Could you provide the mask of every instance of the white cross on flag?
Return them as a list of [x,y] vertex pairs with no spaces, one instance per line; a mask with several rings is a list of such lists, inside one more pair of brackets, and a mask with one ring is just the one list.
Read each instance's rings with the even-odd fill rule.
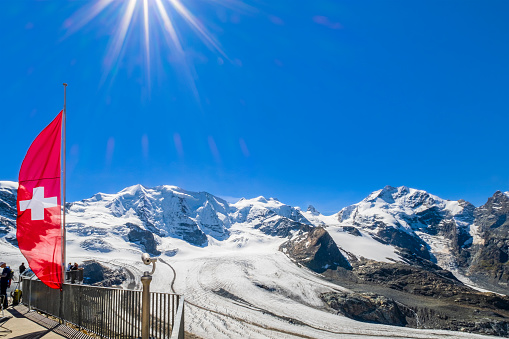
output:
[[27,260],[30,267],[39,279],[51,288],[62,288],[62,264],[61,219],[60,184],[61,130],[62,112],[60,112],[54,120],[39,134],[30,147],[22,163],[19,175],[19,184],[17,198],[18,205],[17,228],[17,237],[19,249]]
[[31,200],[24,200],[19,202],[19,208],[22,212],[28,209],[31,209],[31,220],[44,220],[44,212],[45,208],[57,207],[58,205],[57,201],[57,197],[53,197],[47,198],[44,197],[44,187],[35,187],[33,190],[33,196]]

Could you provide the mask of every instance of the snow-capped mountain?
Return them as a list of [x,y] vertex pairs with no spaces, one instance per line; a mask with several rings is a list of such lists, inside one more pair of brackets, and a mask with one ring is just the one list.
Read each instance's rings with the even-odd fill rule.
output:
[[194,245],[205,246],[208,242],[207,236],[220,240],[226,239],[229,235],[230,222],[229,217],[229,206],[227,202],[206,192],[190,192],[174,186],[162,186],[154,188],[146,188],[140,185],[136,185],[127,188],[116,194],[106,194],[98,193],[92,198],[73,203],[68,206],[69,221],[78,225],[85,224],[90,227],[100,227],[100,224],[96,225],[95,220],[106,219],[112,221],[107,225],[117,228],[128,223],[133,224],[160,237],[168,236],[182,239]]
[[266,234],[276,236],[281,236],[286,237],[293,231],[300,229],[304,225],[311,225],[311,223],[303,214],[300,209],[289,206],[282,203],[277,199],[273,198],[266,199],[262,197],[251,199],[245,199],[243,198],[236,203],[231,205],[230,212],[230,216],[232,223],[248,224],[255,228],[259,229]]
[[451,201],[445,200],[421,190],[414,189],[403,186],[395,188],[387,186],[383,189],[376,191],[360,202],[342,209],[337,215],[338,222],[344,227],[353,227],[380,241],[394,246],[399,250],[399,254],[412,254],[427,259],[452,272],[465,283],[472,284],[472,280],[481,286],[504,293],[509,282],[509,269],[505,268],[505,264],[508,260],[509,232],[509,198],[507,193],[497,192],[490,198],[486,204],[477,208],[465,200]]
[[[472,260],[479,257],[469,252],[473,243],[477,252],[482,248],[483,238],[491,229],[485,225],[494,211],[500,214],[498,221],[505,217],[503,203],[509,196],[499,192],[484,206],[477,208],[464,200],[448,201],[423,191],[402,186],[397,188],[388,186],[372,193],[360,202],[342,209],[332,216],[324,216],[311,206],[306,211],[285,204],[274,198],[259,197],[251,199],[242,199],[233,204],[206,192],[190,192],[174,186],[161,186],[150,189],[137,184],[114,194],[99,193],[88,199],[67,204],[67,228],[69,233],[88,237],[80,243],[83,248],[99,251],[107,251],[110,245],[104,235],[119,238],[152,253],[159,253],[166,250],[157,248],[165,237],[181,239],[195,246],[205,247],[212,241],[222,241],[230,237],[232,224],[239,224],[259,230],[268,235],[286,237],[301,229],[320,226],[325,227],[342,250],[355,256],[381,261],[401,260],[402,250],[420,256],[456,273],[473,273],[468,269]],[[16,182],[0,182],[0,233],[7,240],[15,244],[15,202]],[[493,207],[494,202],[503,206]]]
[[419,231],[434,234],[443,229],[444,222],[453,221],[459,229],[468,231],[469,227],[472,223],[474,218],[473,214],[475,206],[462,200],[458,201],[445,200],[421,190],[412,189],[404,186],[394,188],[389,185],[382,189],[371,193],[367,198],[356,204],[343,208],[338,214],[338,219],[341,224],[356,225],[372,229],[391,226],[408,232]]
[[507,293],[509,279],[509,193],[497,191],[493,196],[489,198],[486,204],[477,208],[474,213],[475,219],[471,227],[471,244],[461,253],[467,273],[471,278],[479,284],[487,284],[488,288],[503,293]]
[[15,230],[17,212],[16,209],[16,199],[18,184],[14,182],[6,181],[0,181],[0,237],[16,245],[17,245]]
[[404,186],[395,188],[387,185],[385,188],[372,193],[359,203],[343,208],[337,215],[338,220],[341,225],[358,227],[381,241],[406,249],[426,259],[436,261],[445,268],[450,269],[457,267],[456,257],[459,253],[459,249],[470,244],[472,240],[470,228],[474,221],[474,206],[464,200],[454,201],[445,200],[421,190],[412,189]]
[[[284,204],[273,198],[267,199],[260,197],[252,199],[242,199],[234,204],[229,204],[222,199],[205,192],[190,192],[174,186],[161,186],[153,188],[146,188],[140,185],[136,185],[127,188],[116,194],[97,194],[92,198],[69,204],[68,209],[68,228],[70,232],[77,231],[85,227],[89,230],[104,228],[100,224],[107,225],[108,229],[114,228],[117,234],[127,233],[126,226],[132,228],[134,224],[139,228],[150,232],[159,239],[163,237],[171,237],[181,239],[193,245],[206,247],[211,239],[221,241],[227,239],[230,235],[230,228],[233,223],[247,224],[268,234],[283,236],[287,236],[290,231],[310,223],[302,214],[300,210]],[[103,220],[97,224],[96,220]]]
[[[337,335],[385,333],[387,329],[343,320],[325,310],[331,308],[353,319],[416,327],[434,313],[407,297],[399,300],[393,290],[424,298],[463,298],[467,300],[482,300],[481,308],[500,310],[498,305],[509,305],[509,300],[487,299],[462,284],[457,278],[467,283],[506,293],[509,270],[504,267],[509,258],[509,194],[498,192],[484,205],[477,208],[465,201],[448,201],[423,191],[405,187],[388,187],[372,193],[359,203],[344,208],[330,216],[321,215],[312,205],[306,211],[285,204],[274,198],[243,199],[232,204],[207,192],[190,192],[174,186],[161,186],[150,189],[137,184],[114,194],[99,193],[88,199],[66,204],[68,256],[82,261],[93,259],[112,268],[127,268],[131,277],[140,274],[143,268],[137,267],[140,252],[148,252],[161,258],[163,274],[153,277],[156,290],[166,291],[172,271],[167,266],[169,261],[177,273],[175,287],[178,293],[184,293],[192,309],[187,330],[207,336],[231,338],[246,331],[253,337],[303,336],[328,338]],[[16,264],[21,261],[15,237],[16,197],[17,183],[0,182],[0,251],[5,258]],[[378,313],[360,319],[345,310],[351,300],[374,308]],[[504,334],[499,327],[492,331],[492,319],[471,326],[463,324],[470,332]],[[457,329],[454,312],[441,314],[442,323],[438,324],[431,319],[426,323],[440,328]],[[371,294],[367,298],[360,286],[370,286],[368,292],[388,293],[396,302]],[[263,326],[254,325],[250,317],[235,324],[247,313],[264,320]],[[428,338],[426,333],[406,331],[409,337]],[[381,305],[399,305],[395,312],[386,310]],[[266,330],[268,324],[281,331]],[[213,313],[204,314],[204,309],[212,309]],[[459,312],[470,312],[469,306]],[[129,286],[137,284],[132,279]]]
[[[67,204],[67,229],[70,234],[77,234],[77,238],[70,237],[70,242],[77,241],[82,248],[107,253],[112,245],[109,239],[116,238],[134,249],[138,247],[155,255],[168,250],[160,246],[165,238],[181,239],[192,245],[201,247],[228,239],[231,235],[232,225],[243,225],[248,228],[257,229],[267,235],[279,237],[290,237],[298,231],[320,226],[325,227],[344,254],[380,261],[403,261],[410,254],[430,260],[462,277],[466,275],[475,275],[481,268],[488,269],[485,258],[486,247],[482,245],[495,241],[502,254],[498,255],[502,263],[509,252],[505,243],[505,228],[491,225],[504,224],[509,208],[506,204],[509,200],[508,194],[497,192],[486,205],[478,208],[463,200],[455,201],[444,200],[427,192],[406,187],[386,187],[372,193],[360,202],[342,209],[332,216],[324,216],[311,206],[306,211],[285,204],[274,198],[259,197],[251,199],[242,199],[232,204],[207,192],[192,192],[173,186],[161,186],[150,189],[137,184],[114,194],[99,193],[88,199]],[[16,182],[0,182],[0,236],[15,245],[15,204]],[[488,237],[496,233],[496,241]],[[505,274],[502,283],[507,281]],[[492,272],[489,276],[498,276]]]

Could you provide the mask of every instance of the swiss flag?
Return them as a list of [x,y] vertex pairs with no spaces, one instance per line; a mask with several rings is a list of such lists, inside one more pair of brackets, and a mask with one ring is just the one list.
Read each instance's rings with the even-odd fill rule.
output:
[[39,134],[30,147],[23,161],[19,174],[19,184],[17,196],[17,238],[19,249],[27,260],[30,267],[38,278],[48,286],[56,289],[62,286],[61,199],[60,177],[61,167],[61,125],[63,112],[60,112],[52,122]]

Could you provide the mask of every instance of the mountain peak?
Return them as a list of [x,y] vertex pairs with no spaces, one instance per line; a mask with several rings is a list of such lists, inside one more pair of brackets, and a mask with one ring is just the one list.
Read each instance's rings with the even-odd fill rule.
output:
[[137,185],[130,186],[125,188],[121,191],[118,193],[123,194],[135,195],[140,192],[144,192],[145,191],[145,187],[144,186],[140,184],[135,184]]
[[310,214],[315,216],[320,214],[313,205],[309,205],[307,209],[307,212],[312,213]]
[[0,189],[6,189],[13,190],[17,190],[18,186],[18,184],[17,182],[7,181],[0,181]]
[[488,202],[493,201],[491,202],[497,203],[503,201],[507,201],[509,198],[509,192],[502,192],[499,190],[493,194],[493,196],[488,199]]
[[179,187],[174,185],[164,185],[156,187],[156,189],[159,188],[170,191],[179,191],[183,190]]
[[390,204],[396,203],[396,200],[404,199],[417,200],[428,198],[433,200],[438,197],[436,197],[423,190],[414,189],[404,186],[395,187],[387,185],[383,189],[373,192],[367,197],[362,201],[369,202],[375,202],[378,198]]

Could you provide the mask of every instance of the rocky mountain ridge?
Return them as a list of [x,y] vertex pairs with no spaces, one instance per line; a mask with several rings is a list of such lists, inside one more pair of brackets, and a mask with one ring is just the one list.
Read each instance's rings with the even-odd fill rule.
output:
[[[464,200],[450,201],[442,199],[427,192],[406,187],[386,187],[372,193],[360,202],[342,209],[334,216],[322,216],[312,205],[306,211],[285,204],[274,198],[242,199],[233,205],[207,192],[190,192],[174,186],[162,186],[151,188],[136,185],[127,188],[116,194],[96,194],[91,198],[67,204],[68,231],[90,237],[80,245],[91,250],[108,252],[109,245],[106,234],[123,238],[127,242],[154,254],[166,250],[157,248],[161,238],[168,237],[178,238],[198,247],[207,246],[210,241],[222,241],[229,238],[232,224],[244,224],[271,236],[290,238],[297,232],[308,231],[312,228],[320,226],[329,231],[341,251],[348,257],[346,248],[348,244],[342,242],[342,231],[358,238],[372,239],[395,250],[395,257],[403,261],[410,254],[435,263],[443,268],[468,277],[479,285],[503,293],[507,291],[509,280],[509,268],[505,267],[509,259],[509,195],[497,191],[486,204],[477,208]],[[15,245],[15,205],[16,183],[0,181],[0,236]],[[363,255],[351,253],[359,258]]]
[[362,201],[342,209],[337,215],[340,224],[346,227],[353,226],[370,234],[376,239],[434,262],[443,268],[466,276],[480,285],[501,293],[506,293],[509,280],[508,271],[505,264],[508,260],[509,230],[507,218],[509,214],[509,195],[498,191],[483,205],[477,208],[465,200],[453,201],[444,200],[427,192],[413,189],[404,186],[396,188],[387,185],[384,189],[374,192]]
[[[507,295],[509,230],[509,195],[498,191],[482,206],[476,207],[465,201],[447,201],[426,192],[405,187],[387,187],[371,194],[365,199],[331,216],[324,216],[311,206],[306,211],[285,204],[274,198],[243,199],[233,204],[206,192],[190,192],[174,186],[161,186],[149,189],[136,184],[116,194],[96,194],[92,198],[66,204],[68,240],[69,246],[106,259],[119,248],[132,253],[148,252],[152,255],[177,256],[181,245],[188,253],[207,248],[214,249],[220,243],[230,243],[233,250],[250,244],[256,252],[258,244],[271,243],[296,264],[339,286],[350,288],[352,292],[328,293],[320,297],[330,310],[360,320],[420,328],[427,327],[461,330],[505,336],[509,333],[509,299],[476,291],[463,283],[467,279],[474,285]],[[0,182],[0,245],[15,247],[16,184]],[[469,321],[461,321],[461,316],[468,313]],[[117,280],[103,283],[118,284]]]

